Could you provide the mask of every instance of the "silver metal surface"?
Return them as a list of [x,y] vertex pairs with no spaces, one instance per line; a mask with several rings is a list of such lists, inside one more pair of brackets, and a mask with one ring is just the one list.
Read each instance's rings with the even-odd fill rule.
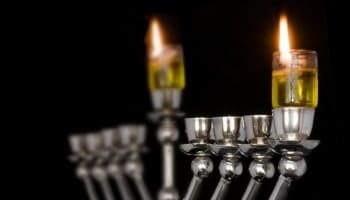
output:
[[280,176],[271,195],[270,196],[269,200],[282,200],[286,199],[290,186],[293,180],[300,178],[306,173],[307,167],[305,159],[304,160],[305,153],[308,153],[320,143],[317,141],[303,140],[299,142],[293,141],[281,141],[279,145],[276,145],[277,151],[281,153],[282,157],[279,162],[278,168],[281,175]]
[[108,179],[103,179],[99,181],[102,189],[102,191],[106,200],[113,200],[115,199],[113,194],[112,191],[111,187],[108,181]]
[[213,200],[223,200],[227,193],[229,188],[230,183],[231,182],[223,178],[220,178],[220,180],[213,194],[210,199]]
[[98,200],[98,199],[92,180],[91,173],[88,166],[91,160],[91,156],[88,156],[87,152],[86,143],[86,136],[82,134],[74,134],[76,135],[71,135],[69,138],[70,147],[73,154],[71,157],[72,159],[70,160],[74,162],[77,164],[76,171],[76,175],[83,183],[85,187],[88,196],[90,200]]
[[114,200],[114,196],[113,195],[112,190],[109,184],[108,179],[107,173],[105,169],[99,166],[96,166],[92,168],[92,175],[94,178],[99,184],[102,190],[103,196],[104,194],[105,199],[110,200]]
[[220,156],[224,156],[231,155],[229,156],[239,155],[240,153],[240,144],[232,143],[226,143],[224,144],[209,144],[210,150],[211,151],[213,155]]
[[287,199],[288,192],[292,181],[290,178],[285,177],[282,175],[280,175],[278,180],[274,188],[272,193],[269,198],[269,200],[283,200]]
[[175,89],[159,89],[151,91],[151,99],[153,107],[156,110],[161,110],[166,109],[175,110],[179,109],[181,102],[182,90],[173,88]]
[[79,153],[84,150],[85,143],[84,140],[84,135],[80,134],[76,134],[69,136],[69,138],[68,138],[70,146],[72,153]]
[[171,143],[176,141],[178,139],[179,131],[177,127],[176,128],[176,124],[172,119],[168,118],[164,118],[161,122],[159,127],[158,128],[157,133],[158,141],[162,143],[162,144],[164,143],[171,142]]
[[177,200],[179,199],[179,195],[178,192],[175,187],[171,187],[173,188],[163,188],[159,191],[158,195],[158,199],[161,200]]
[[102,141],[104,148],[114,148],[120,146],[121,142],[121,138],[117,127],[115,128],[110,128],[104,129],[101,131],[101,135]]
[[183,144],[179,145],[180,150],[184,153],[188,155],[196,155],[198,151],[199,152],[206,154],[209,154],[209,147],[213,144],[200,143],[189,143],[187,144]]
[[118,126],[118,131],[120,135],[121,143],[123,146],[138,145],[143,145],[145,141],[146,137],[146,126],[142,124],[125,124],[127,125],[122,125]]
[[213,170],[213,163],[211,159],[209,157],[205,156],[197,156],[191,163],[191,169],[194,175],[199,177],[201,178],[205,178],[209,176],[209,175]]
[[126,158],[124,153],[126,148],[121,145],[121,136],[118,130],[118,126],[113,128],[109,128],[101,130],[101,136],[103,147],[101,154],[106,154],[108,155],[101,155],[101,157],[105,156],[104,157],[106,163],[105,168],[107,172],[107,175],[113,179],[121,196],[121,199],[126,200],[133,200],[134,198],[130,190],[130,188],[125,178],[122,166],[122,160]]
[[209,138],[209,134],[210,130],[212,127],[212,122],[210,118],[206,118],[198,117],[196,118],[185,118],[185,129],[187,136],[189,142],[194,143],[204,143],[208,142]]
[[222,117],[216,117],[212,118],[214,137],[215,135],[215,141],[218,143],[230,143],[238,141],[238,140],[243,141],[244,139],[244,134],[240,135],[241,117],[239,116],[224,116]]
[[226,158],[222,159],[219,165],[219,170],[221,177],[228,181],[232,181],[232,179],[236,177],[241,175],[243,171],[243,167],[241,162],[240,162],[238,158],[234,158],[228,157],[230,158]]
[[244,127],[246,135],[246,138],[249,143],[260,144],[266,144],[266,140],[270,137],[271,126],[272,116],[270,115],[247,115],[243,117],[244,123]]
[[278,168],[280,173],[284,176],[293,179],[297,179],[303,176],[305,173],[307,169],[307,167],[305,159],[301,157],[302,158],[294,159],[288,159],[283,156],[279,162]]
[[282,107],[273,109],[273,120],[274,130],[279,140],[284,141],[300,141],[306,139],[310,136],[312,130],[315,110],[314,108],[306,107]]
[[242,121],[240,116],[225,116],[219,117],[212,118],[213,124],[213,130],[215,138],[215,144],[210,144],[210,149],[213,154],[219,156],[224,156],[219,165],[219,170],[221,177],[213,194],[211,198],[212,200],[221,199],[225,197],[229,185],[234,178],[241,175],[243,170],[243,166],[239,159],[240,157],[239,145],[243,142],[245,138],[245,133],[241,131],[243,130]]
[[211,198],[211,200],[217,200],[222,199],[226,196],[227,192],[227,191],[232,180],[236,177],[241,175],[243,171],[243,167],[242,164],[237,157],[227,157],[229,158],[225,158],[220,162],[219,166],[219,170],[221,177]]
[[100,134],[94,133],[89,133],[85,135],[85,143],[87,152],[91,154],[96,153],[101,149],[102,145],[101,137]]
[[150,200],[151,198],[143,178],[143,167],[142,163],[136,154],[133,155],[135,156],[131,156],[131,159],[127,160],[125,164],[125,172],[134,182],[140,195],[143,200]]
[[123,200],[133,200],[134,198],[130,190],[130,188],[127,182],[123,173],[123,169],[116,163],[113,163],[108,166],[107,171],[109,176],[112,177],[115,182],[117,186],[121,196]]
[[163,176],[163,187],[165,188],[169,188],[174,187],[175,182],[174,179],[174,154],[174,148],[172,143],[167,143],[163,145],[163,161],[164,159],[163,171],[164,175]]
[[90,200],[98,200],[97,195],[92,182],[91,178],[87,176],[88,177],[82,177],[81,179],[83,182],[85,186],[88,196]]
[[158,139],[162,146],[162,178],[163,176],[162,187],[158,194],[158,200],[177,200],[179,197],[178,193],[175,187],[175,170],[174,168],[175,164],[175,160],[174,143],[178,138],[179,132],[174,121],[169,118],[164,118],[160,123],[157,133]]
[[184,200],[193,200],[197,198],[197,195],[200,189],[202,181],[202,179],[208,177],[209,175],[213,170],[213,163],[211,159],[209,157],[205,156],[197,156],[191,163],[191,169],[194,175],[189,186],[185,195]]
[[299,154],[303,154],[304,156],[310,154],[314,148],[315,149],[320,143],[320,141],[318,140],[302,140],[298,142],[299,141],[285,141],[273,140],[269,140],[268,142],[270,146],[274,149],[274,151],[279,153],[282,154],[288,153],[289,154],[294,153],[292,152]]
[[142,177],[134,177],[134,181],[138,191],[140,194],[142,200],[150,200],[152,199],[150,194],[149,193],[145,183]]
[[131,191],[123,175],[119,174],[115,174],[112,176],[117,186],[121,196],[123,200],[132,200],[134,199],[132,195]]
[[271,134],[272,115],[248,115],[243,117],[244,121],[244,128],[247,135],[247,142],[250,144],[244,144],[240,146],[242,152],[249,156],[253,158],[249,166],[249,172],[252,177],[242,197],[242,200],[252,200],[257,198],[262,181],[266,178],[272,178],[275,172],[274,166],[271,162],[272,154],[272,150],[269,145]]
[[175,88],[171,88],[169,89],[159,89],[151,91],[151,99],[153,107],[155,111],[149,115],[152,121],[155,121],[159,123],[158,134],[158,139],[162,146],[162,154],[163,180],[162,187],[158,194],[158,200],[177,200],[179,197],[178,193],[175,187],[174,167],[175,163],[174,147],[174,143],[178,138],[178,130],[175,123],[171,120],[174,118],[179,118],[183,116],[183,114],[177,110],[180,108],[182,96],[182,90]]
[[193,200],[198,198],[198,194],[200,190],[201,184],[203,180],[203,179],[197,176],[193,176],[192,180],[191,181],[187,191],[184,198],[182,199],[185,200]]
[[245,192],[242,197],[242,200],[253,200],[257,199],[257,196],[260,190],[262,183],[258,181],[253,178],[251,178],[249,183],[245,191]]
[[83,183],[87,192],[88,196],[90,200],[98,200],[98,199],[93,183],[88,170],[86,166],[82,164],[78,166],[76,170],[76,175]]
[[259,161],[257,160],[253,160],[250,164],[249,168],[249,172],[252,178],[253,178],[258,181],[261,181],[266,178],[272,178],[275,172],[275,168],[273,164],[268,160],[264,161],[266,160]]

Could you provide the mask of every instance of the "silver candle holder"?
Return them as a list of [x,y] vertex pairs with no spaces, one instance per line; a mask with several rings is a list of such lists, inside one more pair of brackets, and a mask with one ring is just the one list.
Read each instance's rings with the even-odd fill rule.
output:
[[127,154],[127,149],[122,145],[121,136],[117,128],[108,128],[101,130],[101,134],[103,146],[103,151],[102,156],[106,158],[107,162],[106,167],[108,175],[114,180],[117,186],[121,196],[122,200],[133,200],[134,198],[131,192],[128,184],[125,178],[125,175],[123,167],[123,163],[126,158]]
[[146,186],[143,176],[144,167],[140,157],[140,155],[145,149],[144,144],[146,136],[146,127],[143,125],[139,125],[132,124],[128,125],[124,125],[117,127],[121,137],[121,144],[126,150],[128,155],[126,158],[124,166],[125,172],[134,182],[140,195],[143,200],[152,200],[151,196]]
[[243,196],[242,195],[242,200],[251,200],[256,199],[262,183],[266,178],[272,178],[274,174],[275,170],[273,163],[271,161],[273,154],[273,149],[269,145],[268,141],[270,140],[271,132],[272,115],[248,115],[243,117],[244,123],[244,130],[246,134],[246,141],[249,143],[241,145],[241,151],[246,155],[253,159],[249,166],[249,171],[251,178],[249,183]]
[[151,91],[151,100],[155,111],[149,114],[149,118],[154,122],[158,124],[158,128],[157,133],[158,140],[162,147],[162,185],[158,195],[158,200],[178,200],[179,196],[178,192],[175,186],[175,156],[174,143],[178,140],[179,134],[178,128],[176,124],[176,120],[183,117],[184,113],[179,110],[181,102],[182,89],[170,88],[166,89],[156,89]]
[[286,198],[288,193],[289,188],[293,180],[296,180],[304,175],[307,169],[307,165],[304,157],[310,153],[315,148],[319,145],[319,140],[309,140],[308,138],[311,134],[313,123],[315,109],[308,107],[282,107],[273,109],[273,119],[274,133],[278,140],[271,140],[270,144],[276,152],[280,153],[282,157],[279,162],[278,168],[280,173],[281,174],[269,199],[270,200],[281,200]]
[[193,177],[185,195],[183,200],[194,200],[197,196],[200,189],[201,184],[204,178],[208,177],[213,170],[213,163],[210,157],[209,144],[208,146],[209,140],[209,133],[212,126],[212,122],[210,118],[186,118],[185,123],[186,131],[189,143],[180,145],[180,149],[186,154],[196,157],[191,161],[191,169],[193,173]]
[[89,133],[85,135],[86,142],[86,146],[89,154],[93,156],[94,162],[91,168],[91,172],[92,176],[99,184],[102,190],[103,196],[104,194],[105,199],[109,200],[113,200],[115,199],[110,185],[108,181],[108,173],[106,167],[105,167],[108,161],[108,157],[104,154],[101,135],[97,133]]
[[240,160],[241,156],[239,149],[239,147],[244,140],[245,135],[240,132],[241,122],[241,116],[227,116],[223,117],[218,117],[212,118],[213,126],[213,130],[215,141],[215,143],[209,145],[211,151],[214,155],[222,157],[222,159],[219,165],[219,170],[221,177],[219,182],[210,200],[220,200],[224,199],[229,187],[228,187],[233,179],[241,175],[243,170],[242,162],[241,164]]
[[98,197],[95,190],[90,169],[93,163],[93,156],[89,154],[88,154],[86,146],[85,138],[83,134],[74,134],[69,137],[70,149],[71,147],[72,154],[69,158],[71,162],[75,163],[77,165],[75,173],[77,177],[78,178],[82,181],[85,187],[87,193],[90,200],[98,200]]

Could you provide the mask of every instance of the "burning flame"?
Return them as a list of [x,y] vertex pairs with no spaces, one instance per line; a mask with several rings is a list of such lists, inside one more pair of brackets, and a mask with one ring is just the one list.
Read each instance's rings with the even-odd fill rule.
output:
[[159,22],[156,20],[154,18],[151,22],[151,28],[150,26],[151,36],[151,55],[152,57],[156,57],[160,55],[162,51],[163,47],[162,43],[162,39]]
[[287,17],[284,15],[282,15],[280,19],[279,39],[279,48],[281,55],[281,61],[283,61],[285,62],[290,59],[291,56],[289,52],[290,50],[289,38],[288,29]]

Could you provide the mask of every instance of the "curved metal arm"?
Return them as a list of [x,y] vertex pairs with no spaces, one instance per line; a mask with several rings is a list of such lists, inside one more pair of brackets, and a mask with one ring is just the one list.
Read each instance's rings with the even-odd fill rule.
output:
[[101,178],[97,180],[99,181],[98,182],[100,183],[102,190],[103,193],[105,197],[105,199],[110,200],[114,200],[114,197],[110,186],[108,182],[108,179],[106,178]]
[[192,200],[196,199],[197,196],[202,183],[203,179],[197,176],[193,176],[193,177],[186,193],[185,198],[184,196],[183,200]]
[[134,198],[131,193],[130,189],[123,175],[121,174],[115,174],[114,173],[113,178],[115,181],[119,191],[120,191],[121,196],[123,200],[133,200]]
[[150,200],[152,199],[150,194],[149,193],[145,183],[142,177],[140,177],[134,176],[133,178],[138,191],[140,193],[141,197],[142,200]]
[[252,200],[256,199],[258,193],[261,187],[261,182],[258,181],[253,178],[251,178],[246,190],[242,198],[242,200]]
[[92,182],[91,178],[87,176],[83,177],[81,179],[83,182],[85,186],[88,196],[90,200],[98,200],[97,195]]
[[143,165],[140,159],[138,154],[134,154],[125,164],[125,171],[126,173],[134,182],[140,195],[143,200],[151,200],[151,197],[149,193],[143,178]]
[[282,175],[280,175],[278,180],[271,195],[270,194],[269,200],[282,200],[286,199],[290,186],[292,182],[292,179],[286,177]]
[[229,186],[231,182],[223,178],[221,178],[211,198],[211,200],[220,200],[224,199],[225,195],[226,196]]

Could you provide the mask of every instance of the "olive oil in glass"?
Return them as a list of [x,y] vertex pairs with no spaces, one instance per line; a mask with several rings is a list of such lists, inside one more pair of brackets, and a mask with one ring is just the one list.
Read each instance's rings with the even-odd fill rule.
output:
[[307,107],[317,107],[318,101],[318,82],[317,61],[317,57],[316,52],[312,51],[302,50],[290,50],[290,59],[282,61],[279,52],[275,53],[273,57],[272,85],[272,104],[273,108],[282,107],[294,106]]

